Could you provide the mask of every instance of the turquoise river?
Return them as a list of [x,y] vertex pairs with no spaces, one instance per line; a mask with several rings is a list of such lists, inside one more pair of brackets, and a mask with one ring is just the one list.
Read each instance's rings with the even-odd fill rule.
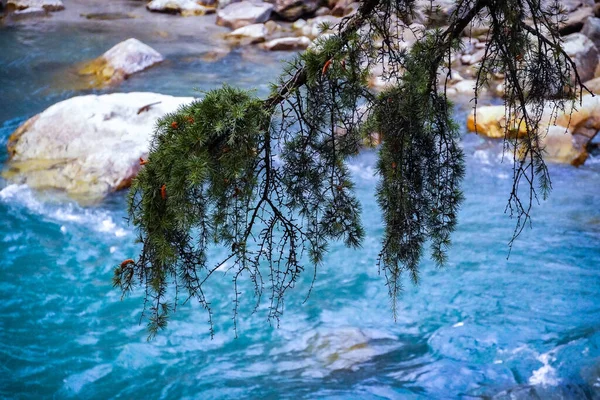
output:
[[[237,339],[233,333],[231,277],[224,273],[214,290],[215,336],[211,340],[205,312],[195,304],[180,306],[166,330],[148,343],[145,325],[139,323],[143,296],[138,292],[123,300],[111,284],[113,266],[139,251],[132,228],[126,224],[125,193],[116,193],[98,205],[84,207],[54,194],[33,192],[26,187],[0,180],[0,397],[8,399],[78,398],[85,399],[432,399],[471,398],[524,399],[600,399],[600,161],[593,157],[582,167],[550,165],[554,188],[549,199],[534,207],[532,229],[526,229],[509,254],[508,244],[515,222],[504,213],[512,177],[510,161],[502,160],[502,145],[465,132],[462,142],[468,162],[464,187],[465,199],[447,266],[441,270],[424,258],[420,285],[407,282],[394,321],[384,279],[375,266],[383,227],[373,193],[378,180],[374,175],[375,150],[365,151],[351,161],[367,234],[361,250],[349,250],[334,243],[307,302],[303,302],[313,274],[307,273],[289,296],[279,327],[267,322],[264,308],[251,315],[253,303],[249,285],[243,288]],[[269,83],[281,69],[280,59],[293,56],[288,53],[265,54],[257,50],[237,49],[215,61],[205,61],[222,31],[210,20],[196,30],[161,34],[159,25],[183,19],[162,15],[145,24],[137,19],[111,21],[47,20],[0,27],[0,163],[7,161],[6,142],[12,131],[27,118],[62,99],[85,93],[70,83],[73,65],[96,56],[132,35],[160,51],[168,61],[132,77],[111,91],[150,91],[183,96],[201,95],[194,89],[211,89],[225,82],[267,93]],[[457,110],[457,120],[464,126],[466,110]]]

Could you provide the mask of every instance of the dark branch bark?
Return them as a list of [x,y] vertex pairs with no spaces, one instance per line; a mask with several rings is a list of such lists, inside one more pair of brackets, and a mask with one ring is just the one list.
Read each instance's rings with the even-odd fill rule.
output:
[[[340,33],[342,43],[346,41],[348,37],[358,31],[380,3],[383,0],[366,0],[361,5],[354,16],[350,18],[348,23]],[[301,68],[295,73],[293,77],[283,84],[277,94],[274,95],[265,100],[265,108],[270,109],[285,100],[290,93],[304,85],[307,79],[307,73],[305,68]],[[328,54],[328,58],[332,57],[335,54]]]

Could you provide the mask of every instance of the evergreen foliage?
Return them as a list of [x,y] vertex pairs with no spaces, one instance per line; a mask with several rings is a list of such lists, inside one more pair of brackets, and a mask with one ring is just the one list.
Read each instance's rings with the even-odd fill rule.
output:
[[[359,208],[346,162],[377,134],[381,141],[379,148],[377,199],[382,210],[385,228],[379,262],[394,304],[400,292],[403,271],[417,281],[419,263],[428,242],[432,259],[443,266],[462,197],[460,185],[465,168],[457,128],[451,117],[452,110],[445,93],[452,55],[460,46],[461,33],[472,24],[485,20],[491,28],[474,96],[492,73],[505,72],[507,121],[527,125],[526,137],[517,139],[507,123],[505,145],[515,153],[513,187],[508,207],[517,217],[516,237],[527,221],[538,188],[545,197],[550,187],[537,127],[548,101],[558,108],[575,98],[576,83],[581,85],[572,61],[562,50],[558,31],[561,15],[558,2],[543,6],[539,0],[459,0],[446,29],[410,32],[414,8],[414,0],[364,0],[356,14],[343,20],[336,35],[318,41],[315,46],[297,57],[287,68],[268,99],[262,100],[249,93],[228,86],[206,93],[205,97],[159,120],[149,157],[133,185],[129,199],[129,211],[143,247],[138,260],[127,260],[115,269],[114,283],[126,293],[138,284],[145,288],[151,336],[166,326],[168,315],[176,306],[182,293],[198,301],[212,315],[205,289],[217,268],[226,264],[233,277],[235,322],[239,298],[238,280],[247,276],[254,284],[257,308],[261,303],[264,287],[268,289],[269,318],[279,319],[284,307],[284,296],[307,266],[312,268],[314,277],[331,240],[341,240],[349,247],[359,247],[363,236]],[[376,96],[366,88],[372,67],[383,63],[389,88]],[[226,260],[208,260],[207,250],[214,245],[231,249]],[[407,51],[403,38],[409,32],[420,39]],[[519,186],[525,181],[525,200]]]

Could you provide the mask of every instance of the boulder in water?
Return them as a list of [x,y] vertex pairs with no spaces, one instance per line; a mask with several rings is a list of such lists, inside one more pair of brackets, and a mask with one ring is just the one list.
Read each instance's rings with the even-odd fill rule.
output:
[[156,121],[162,116],[193,100],[188,97],[175,97],[152,93],[135,92],[98,95],[78,96],[58,103],[26,121],[11,136],[8,143],[9,161],[3,175],[10,181],[26,184],[35,189],[56,189],[65,191],[71,196],[83,201],[95,201],[114,191],[128,187],[140,168],[139,157],[146,157]]
[[[476,113],[468,115],[467,124],[467,129],[470,131],[489,138],[499,139],[505,137],[506,113],[504,106],[484,106],[482,107],[477,107]],[[525,133],[526,129],[523,125],[519,130],[520,133]]]
[[159,12],[176,14],[180,14],[183,16],[192,16],[203,15],[215,12],[215,7],[208,7],[199,3],[199,2],[192,0],[151,0],[146,6],[147,9],[154,12]]
[[[584,95],[581,102],[577,102],[573,106],[557,112],[549,107],[545,111],[539,126],[542,143],[548,160],[561,163],[569,163],[576,166],[583,164],[588,156],[586,148],[600,130],[600,96]],[[487,107],[478,107],[475,115],[469,115],[467,122],[468,130],[490,138],[505,138],[506,117],[504,106],[489,106]],[[527,131],[525,123],[521,123],[518,127],[514,126],[510,132],[510,136],[524,137]]]
[[263,42],[268,34],[268,30],[265,24],[259,23],[261,24],[253,24],[242,27],[235,30],[226,36],[229,39],[243,44],[250,43],[254,43]]
[[164,60],[161,54],[145,44],[134,38],[130,38],[116,45],[110,49],[101,56],[87,63],[78,71],[80,75],[92,77],[89,83],[89,87],[100,87],[117,84],[126,79],[129,75],[143,70],[151,66]]
[[477,81],[472,79],[464,79],[457,82],[451,86],[448,90],[454,89],[455,94],[464,94],[473,95],[475,91],[475,88],[477,84]]
[[263,49],[271,51],[283,51],[292,50],[305,49],[311,44],[311,40],[303,35],[299,37],[285,37],[271,40],[263,44]]
[[550,160],[556,162],[571,164],[578,166],[584,163],[588,155],[584,145],[582,145],[574,136],[571,130],[561,126],[552,125],[547,128],[547,131],[542,134],[542,146],[545,151],[545,157]]
[[[363,330],[355,327],[347,326],[339,326],[333,329],[325,327],[309,331],[302,335],[296,334],[288,340],[286,345],[272,350],[269,356],[278,361],[276,366],[279,371],[293,370],[305,377],[322,378],[332,373],[344,371],[356,371],[364,365],[372,362],[375,357],[389,352],[401,346],[397,337],[386,332],[367,329]],[[293,354],[294,362],[285,361]]]
[[223,26],[233,29],[237,29],[250,24],[263,23],[269,20],[270,17],[273,10],[273,5],[265,2],[252,2],[245,0],[244,1],[232,3],[217,11],[217,24]]

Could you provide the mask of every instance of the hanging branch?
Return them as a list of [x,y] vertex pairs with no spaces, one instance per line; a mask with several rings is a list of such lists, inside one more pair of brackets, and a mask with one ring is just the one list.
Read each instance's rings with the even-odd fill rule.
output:
[[[451,55],[459,49],[462,32],[471,24],[485,18],[490,26],[490,35],[478,77],[477,89],[498,69],[506,72],[507,121],[527,124],[526,138],[513,138],[507,129],[506,143],[514,153],[514,183],[508,207],[518,217],[515,238],[528,220],[537,178],[545,195],[550,185],[537,128],[548,100],[557,108],[572,100],[575,86],[582,84],[572,61],[560,47],[557,23],[552,22],[553,13],[540,7],[537,0],[459,0],[446,29],[417,32],[407,24],[414,14],[414,0],[365,0],[353,16],[343,19],[336,35],[318,41],[289,65],[268,99],[260,100],[251,93],[225,86],[159,120],[148,158],[133,185],[129,197],[130,222],[138,229],[142,252],[136,260],[127,260],[115,269],[114,284],[127,293],[138,284],[146,289],[144,316],[148,312],[150,337],[165,326],[182,293],[186,302],[195,298],[207,311],[212,335],[213,331],[209,293],[217,270],[224,269],[232,281],[234,330],[241,297],[240,280],[248,278],[254,290],[255,310],[260,308],[267,290],[268,320],[277,322],[284,310],[284,294],[295,286],[307,265],[312,266],[312,282],[332,240],[341,240],[349,247],[360,247],[364,234],[360,218],[361,209],[346,162],[376,132],[381,138],[377,170],[380,180],[376,195],[383,214],[384,232],[378,265],[385,276],[395,315],[404,271],[416,282],[425,245],[429,243],[431,257],[440,265],[444,265],[462,198],[460,185],[465,169],[457,128],[438,75],[443,68],[451,69]],[[372,68],[381,63],[389,87],[377,96],[368,90],[368,81]],[[400,45],[408,31],[420,37],[410,50]],[[210,261],[209,250],[215,246],[228,254],[218,262]],[[521,201],[519,185],[524,180],[529,188],[528,199]]]

